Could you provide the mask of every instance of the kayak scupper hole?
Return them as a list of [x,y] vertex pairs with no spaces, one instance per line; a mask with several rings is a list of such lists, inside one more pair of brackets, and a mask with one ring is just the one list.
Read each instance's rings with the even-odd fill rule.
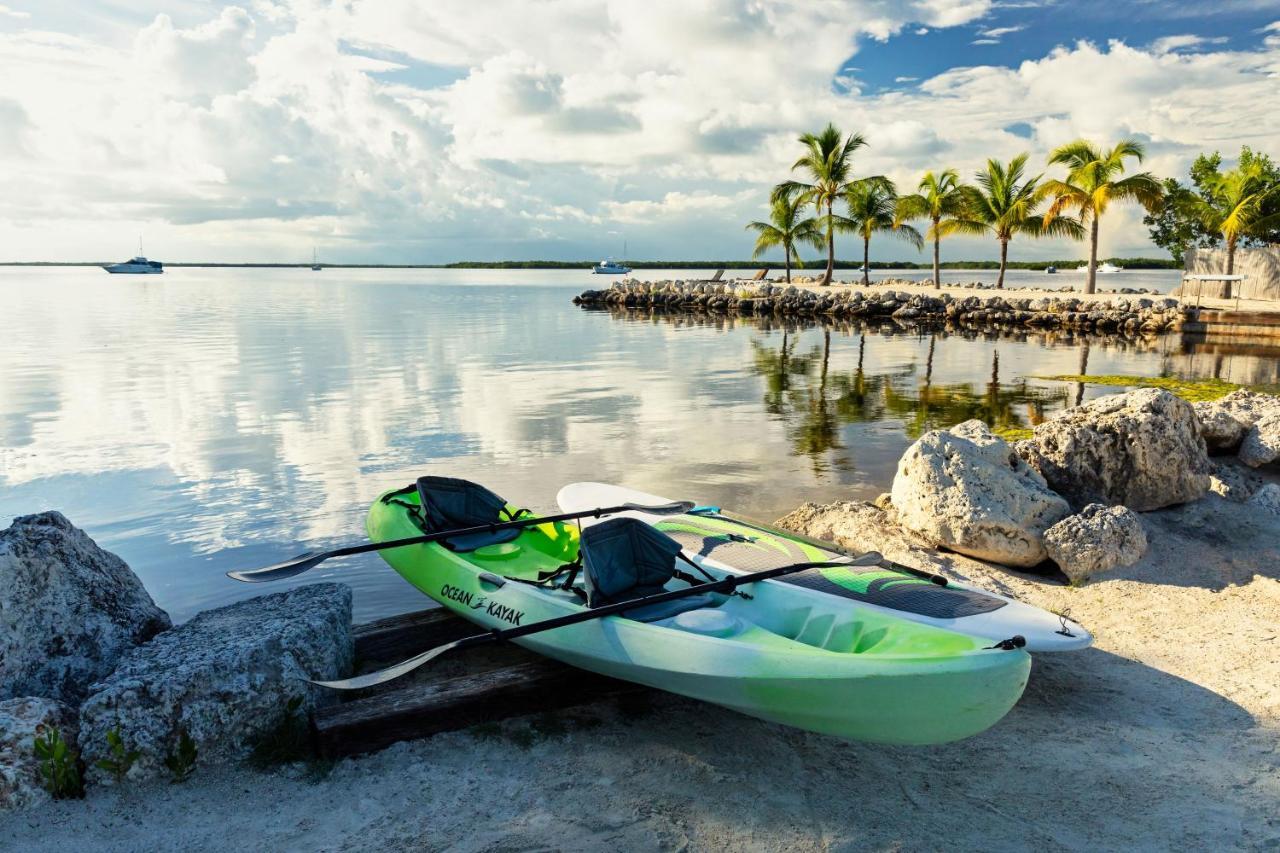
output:
[[836,615],[828,613],[818,615],[808,620],[802,629],[795,638],[796,641],[804,644],[821,648],[825,646],[825,642],[830,634]]
[[870,631],[862,635],[853,649],[854,653],[862,653],[867,651],[881,642],[888,632],[888,628],[883,627]]

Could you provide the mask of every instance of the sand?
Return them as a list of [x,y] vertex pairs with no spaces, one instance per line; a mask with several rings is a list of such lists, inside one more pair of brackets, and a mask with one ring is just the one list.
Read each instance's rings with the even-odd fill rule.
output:
[[766,850],[789,851],[886,850],[1280,849],[1280,517],[1211,496],[1190,506],[1143,515],[1152,548],[1141,562],[1073,590],[1050,580],[996,569],[953,555],[933,556],[887,528],[866,532],[891,557],[939,567],[1051,609],[1066,610],[1096,633],[1097,646],[1083,653],[1036,656],[1028,691],[1007,718],[982,735],[949,746],[904,748],[850,743],[779,727],[680,698],[659,695],[624,706],[606,704],[398,745],[371,756],[339,762],[322,777],[303,765],[264,774],[244,767],[202,768],[188,783],[93,790],[87,799],[0,818],[0,849],[40,851],[229,850]]

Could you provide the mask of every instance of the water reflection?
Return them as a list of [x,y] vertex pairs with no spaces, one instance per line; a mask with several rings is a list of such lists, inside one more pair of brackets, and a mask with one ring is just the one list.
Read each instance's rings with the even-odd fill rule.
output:
[[[1099,390],[1037,381],[1035,375],[1077,373],[1083,356],[1091,372],[1214,375],[1233,381],[1276,381],[1275,353],[1159,341],[1085,340],[1064,333],[997,336],[974,331],[920,333],[887,324],[801,324],[771,320],[582,311],[569,304],[584,276],[540,271],[505,279],[495,272],[326,272],[322,282],[307,271],[172,270],[160,282],[120,280],[93,270],[0,270],[0,518],[56,507],[132,564],[159,602],[181,620],[201,608],[262,592],[224,579],[222,572],[361,537],[366,506],[381,491],[429,472],[475,478],[534,508],[550,508],[561,483],[596,478],[774,517],[805,500],[860,499],[885,490],[904,446],[927,429],[978,416],[998,426],[1025,426]],[[361,619],[417,607],[422,600],[371,556],[320,573],[353,583]]]
[[[841,426],[894,420],[900,423],[907,438],[914,439],[931,430],[978,418],[997,430],[1027,429],[1043,421],[1048,412],[1068,406],[1069,393],[1059,382],[1045,388],[1024,377],[1001,383],[999,348],[991,349],[990,376],[985,383],[934,381],[934,366],[942,333],[930,331],[924,335],[928,342],[922,365],[913,360],[889,370],[869,373],[864,367],[867,343],[866,328],[857,333],[857,363],[852,371],[830,371],[831,328],[822,328],[823,343],[804,352],[795,352],[795,337],[784,327],[780,343],[776,348],[752,338],[753,370],[765,379],[764,410],[785,423],[793,452],[809,458],[817,474],[830,468],[847,469],[854,464],[842,436]],[[1082,347],[1082,363],[1087,362],[1088,343]]]

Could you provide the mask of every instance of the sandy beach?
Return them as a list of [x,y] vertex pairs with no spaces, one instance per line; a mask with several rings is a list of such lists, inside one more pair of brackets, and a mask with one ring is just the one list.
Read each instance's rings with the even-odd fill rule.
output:
[[892,558],[934,568],[1069,614],[1096,633],[1097,646],[1083,653],[1037,656],[1027,692],[1006,719],[979,737],[940,747],[908,748],[851,743],[776,726],[673,696],[584,707],[565,715],[520,719],[397,746],[328,767],[293,766],[269,774],[238,766],[202,769],[187,783],[91,789],[88,799],[0,817],[0,847],[35,851],[230,850],[693,850],[746,849],[788,851],[885,850],[1274,849],[1280,841],[1280,516],[1211,495],[1188,506],[1142,514],[1151,548],[1140,562],[1077,588],[919,547],[863,505],[860,534]]

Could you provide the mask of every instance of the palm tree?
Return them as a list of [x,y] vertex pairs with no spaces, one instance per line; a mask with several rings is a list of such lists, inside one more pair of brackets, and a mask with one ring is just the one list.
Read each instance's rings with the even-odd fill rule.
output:
[[1187,191],[1182,192],[1174,201],[1189,215],[1199,220],[1207,228],[1220,234],[1227,245],[1227,275],[1234,274],[1234,257],[1240,238],[1262,234],[1280,225],[1280,213],[1264,215],[1266,203],[1280,193],[1280,184],[1270,183],[1259,164],[1238,167],[1223,174],[1215,174],[1205,183],[1208,199]]
[[806,243],[818,249],[822,248],[822,235],[814,218],[800,219],[801,205],[790,198],[782,197],[771,202],[770,222],[753,221],[746,226],[746,230],[754,230],[758,234],[752,256],[753,261],[766,251],[779,246],[783,248],[786,271],[786,280],[789,284],[793,259],[796,267],[804,267],[796,249],[796,243]]
[[951,222],[942,233],[993,233],[1000,244],[1000,267],[996,286],[1002,288],[1007,265],[1008,244],[1017,233],[1032,236],[1064,236],[1080,239],[1085,232],[1079,221],[1069,217],[1059,216],[1049,221],[1034,212],[1045,194],[1039,183],[1040,176],[1025,178],[1025,168],[1028,156],[1025,152],[1015,157],[1006,165],[994,159],[988,159],[985,170],[978,172],[975,177],[978,187],[968,190],[967,217]]
[[1099,220],[1112,201],[1136,201],[1149,211],[1158,207],[1163,196],[1162,184],[1150,173],[1144,172],[1120,178],[1125,169],[1125,158],[1133,158],[1141,163],[1146,151],[1138,140],[1124,139],[1105,152],[1088,140],[1079,139],[1051,151],[1048,163],[1068,166],[1066,181],[1048,180],[1042,186],[1042,190],[1055,198],[1045,213],[1045,223],[1051,222],[1064,210],[1077,210],[1080,222],[1090,227],[1090,256],[1085,293],[1095,292]]
[[944,234],[955,230],[954,223],[966,219],[968,196],[969,190],[961,181],[955,169],[947,169],[939,174],[927,171],[918,185],[918,193],[902,197],[898,200],[897,217],[899,221],[927,218],[931,222],[925,236],[933,242],[933,281],[935,288],[940,288],[940,240]]
[[869,245],[872,235],[877,232],[886,232],[911,242],[918,250],[923,244],[923,239],[916,229],[899,221],[896,215],[897,195],[893,183],[886,178],[865,179],[854,183],[846,193],[846,199],[849,209],[849,227],[862,237],[864,246],[863,285],[869,284]]
[[772,200],[791,197],[798,205],[813,204],[823,220],[828,258],[823,284],[831,284],[834,268],[834,232],[847,228],[848,222],[834,213],[833,207],[836,200],[847,192],[851,184],[852,154],[867,143],[862,135],[854,133],[845,138],[833,124],[829,124],[820,134],[805,133],[798,139],[806,148],[805,153],[791,166],[791,171],[804,171],[810,182],[790,180],[777,184],[772,193]]

